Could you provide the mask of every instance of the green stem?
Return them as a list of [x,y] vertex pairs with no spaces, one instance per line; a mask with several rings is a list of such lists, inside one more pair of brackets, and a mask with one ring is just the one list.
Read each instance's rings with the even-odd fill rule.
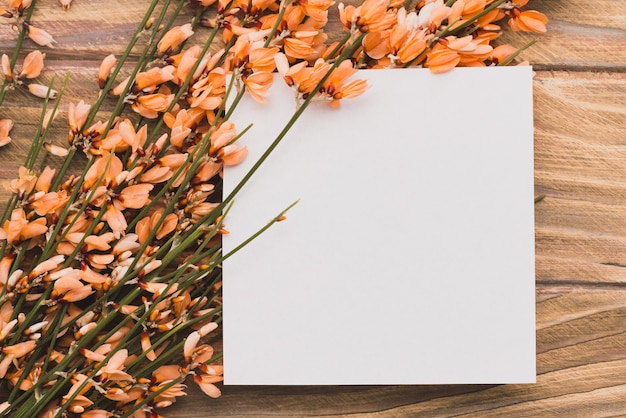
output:
[[[129,42],[122,55],[118,61],[98,99],[91,108],[83,127],[87,127],[91,125],[96,114],[106,97],[107,93],[111,88],[116,78],[138,40],[139,40],[146,24],[152,13],[159,2],[159,0],[153,0],[147,10],[141,22]],[[158,23],[153,30],[158,30]]]
[[291,4],[291,0],[285,0],[284,3],[282,2],[280,10],[276,20],[272,28],[270,33],[268,35],[263,47],[268,48],[273,38],[276,33],[278,28],[281,24],[288,5]]
[[[17,39],[16,44],[11,57],[9,66],[12,73],[18,58],[24,40],[27,34],[27,29],[22,25],[20,25],[20,32]],[[35,7],[37,0],[33,0],[31,4],[27,10],[24,20],[29,21],[31,17]],[[4,99],[9,82],[5,79],[2,86],[0,90],[0,106]]]
[[532,41],[526,44],[526,45],[519,49],[514,53],[506,59],[500,63],[497,64],[497,66],[505,66],[509,64],[522,52],[530,47],[536,43],[536,40],[532,40]]
[[237,246],[232,250],[216,262],[220,264],[225,260],[230,257],[243,248],[259,236],[277,222],[279,222],[286,212],[287,212],[299,202],[299,199],[291,204],[276,216],[269,222],[264,226]]

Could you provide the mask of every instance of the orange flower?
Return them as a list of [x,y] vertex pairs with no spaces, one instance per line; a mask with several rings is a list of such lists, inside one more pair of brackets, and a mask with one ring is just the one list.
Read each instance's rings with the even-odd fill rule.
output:
[[285,54],[289,57],[296,59],[303,59],[314,53],[315,51],[310,43],[300,39],[290,37],[284,40],[284,46]]
[[191,181],[195,185],[201,184],[207,182],[221,171],[221,164],[212,160],[210,160],[205,162],[199,167]]
[[211,136],[211,145],[209,151],[210,154],[214,154],[218,150],[231,143],[237,136],[237,132],[234,123],[230,121],[226,121],[220,125],[218,129],[213,132]]
[[36,345],[36,341],[31,340],[24,342],[15,344],[10,346],[6,346],[2,348],[3,353],[7,355],[12,356],[17,359],[22,357],[28,354],[34,349]]
[[53,48],[52,44],[56,42],[53,37],[49,33],[42,29],[37,28],[33,26],[24,20],[23,25],[26,29],[29,37],[36,43],[42,46],[47,46]]
[[267,103],[265,99],[269,94],[268,90],[271,85],[273,81],[273,77],[272,73],[268,72],[258,72],[244,78],[243,79],[244,85],[246,86],[246,90],[251,96],[254,100],[262,104]]
[[[175,76],[174,80],[178,85],[182,85],[188,76],[191,70],[198,60],[201,49],[197,44],[177,55],[169,58],[168,62],[172,62],[175,68],[174,74]],[[198,65],[192,77],[192,80],[197,80],[201,75],[211,56],[208,52],[202,59]]]
[[21,166],[18,170],[18,178],[11,181],[9,184],[11,191],[20,195],[24,195],[30,193],[33,189],[37,182],[37,178],[32,171],[29,170],[25,167]]
[[40,51],[36,50],[29,53],[25,58],[22,66],[22,70],[18,77],[19,79],[23,78],[27,78],[31,79],[39,76],[44,66],[44,62],[45,54],[42,54]]
[[347,79],[356,73],[357,71],[352,65],[351,61],[347,60],[341,63],[331,74],[325,83],[323,89],[328,96],[331,102],[334,106],[338,106],[339,104],[338,100],[345,98],[353,98],[363,93],[367,88],[367,83],[363,80],[355,80],[348,83],[345,83]]
[[114,355],[110,357],[106,365],[97,372],[97,375],[102,376],[101,379],[103,381],[109,380],[116,381],[134,381],[134,379],[127,373],[123,371],[125,361],[128,359],[128,350],[122,349],[117,351]]
[[510,45],[506,44],[504,45],[500,45],[493,49],[491,56],[491,61],[495,66],[502,62],[508,59],[512,55],[518,51],[518,49]]
[[9,8],[22,11],[30,6],[32,2],[32,0],[9,0]]
[[139,209],[144,207],[150,200],[149,192],[155,187],[151,184],[141,183],[125,187],[119,194],[116,199],[124,208]]
[[10,82],[13,80],[12,75],[12,70],[10,66],[10,59],[8,55],[4,54],[3,54],[0,60],[0,62],[3,74],[4,74],[7,81]]
[[196,125],[204,113],[191,110],[181,109],[176,115],[172,121],[171,114],[165,114],[164,119],[166,123],[171,130],[170,143],[178,149],[182,149],[184,141],[188,138],[192,131],[192,127]]
[[248,57],[249,59],[249,66],[254,73],[261,72],[273,72],[276,67],[274,56],[278,52],[278,48],[273,47],[271,48],[255,48],[251,50]]
[[174,73],[175,67],[170,65],[162,68],[158,67],[153,68],[147,71],[138,73],[136,77],[135,82],[137,89],[146,92],[150,93],[156,90],[159,85],[168,81],[175,79]]
[[157,357],[155,353],[152,349],[152,345],[150,339],[149,334],[147,331],[143,331],[141,334],[140,340],[143,352],[146,353],[146,358],[151,361],[156,361]]
[[160,56],[167,54],[171,54],[180,44],[194,34],[190,23],[185,25],[179,26],[174,27],[167,32],[162,38],[159,42],[157,46],[157,54]]
[[313,20],[316,26],[320,28],[326,25],[327,21],[328,13],[328,9],[334,4],[334,0],[299,0],[297,6],[303,7],[305,15],[309,17],[309,20]]
[[51,184],[52,179],[54,178],[55,170],[47,166],[46,166],[38,178],[35,186],[35,190],[40,191],[48,192]]
[[104,171],[104,176],[99,186],[104,185],[109,185],[115,181],[117,176],[121,173],[123,166],[121,161],[118,157],[107,152],[103,152],[93,165],[89,169],[86,174],[83,186],[83,191],[89,191],[96,186],[96,184],[100,176]]
[[390,31],[371,32],[366,35],[362,43],[364,52],[371,58],[379,60],[390,55],[394,48],[390,44],[390,32],[401,26],[402,25],[397,25]]
[[[128,119],[124,119],[118,126],[118,132],[122,139],[124,143],[131,147],[134,154],[139,148],[143,149],[148,133],[147,129],[147,125],[143,125],[138,131],[136,131],[132,122]],[[116,151],[119,149],[123,150],[123,148],[119,148],[119,142],[117,147],[116,145]]]
[[[0,362],[0,379],[4,378],[6,375],[8,370],[12,363],[15,358],[13,355],[5,355],[4,359]],[[0,412],[1,414],[3,410],[1,406],[0,405]]]
[[449,17],[452,9],[444,4],[443,0],[436,0],[428,3],[421,8],[418,15],[417,27],[428,28],[433,31],[441,25],[442,21]]
[[520,31],[540,33],[546,33],[546,25],[548,22],[548,18],[542,13],[533,10],[521,11],[519,8],[515,7],[509,11],[509,25],[513,31]]
[[200,388],[204,393],[213,398],[218,398],[221,394],[220,390],[213,384],[223,380],[223,366],[211,365],[213,366],[207,366],[204,368],[205,373],[200,374],[196,373],[194,376],[194,381]]
[[[85,176],[83,190],[87,191],[95,188],[96,192],[92,199],[91,203],[98,207],[106,207],[104,218],[115,235],[117,239],[125,232],[127,225],[123,210],[127,208],[138,209],[146,205],[150,199],[149,192],[155,187],[151,184],[141,183],[127,186],[118,193],[114,191],[128,176],[128,171],[122,171],[122,161],[116,156],[103,151],[103,153],[90,168]],[[96,183],[101,175],[105,175],[97,188]],[[102,261],[96,261],[99,265]]]
[[365,0],[360,7],[349,6],[345,6],[341,2],[339,6],[340,19],[346,29],[355,30],[357,29],[362,32],[374,32],[384,30],[390,28],[396,21],[395,12],[387,10],[390,5],[389,0]]
[[174,94],[168,94],[156,93],[154,94],[144,95],[138,97],[136,102],[132,106],[133,110],[140,114],[142,116],[149,119],[153,119],[157,118],[160,112],[165,112],[168,108],[174,98]]
[[222,160],[225,166],[229,166],[236,165],[240,163],[244,160],[248,153],[247,147],[240,147],[236,145],[229,145],[222,148],[218,153],[218,155]]
[[111,74],[111,72],[117,61],[114,55],[112,54],[104,58],[99,68],[98,78],[99,88],[103,90]]
[[224,68],[216,68],[210,71],[208,76],[203,78],[193,85],[191,97],[187,98],[192,109],[197,107],[201,109],[211,111],[216,109],[221,105],[223,98],[222,96],[225,91],[226,85],[226,74]]
[[54,289],[52,293],[53,298],[66,302],[76,302],[84,299],[94,292],[93,288],[89,284],[85,284],[79,280],[65,276],[54,281]]
[[63,190],[59,192],[53,192],[47,193],[42,191],[34,194],[29,198],[29,206],[40,216],[45,216],[49,214],[54,214],[60,211],[65,205],[69,199],[67,191]]
[[[163,211],[159,210],[151,215],[140,220],[135,227],[135,231],[139,237],[139,241],[142,245],[147,241],[150,234],[154,229],[163,215]],[[156,239],[160,239],[165,237],[175,230],[178,223],[178,218],[175,213],[170,213],[165,218],[165,219],[157,231],[156,235]]]
[[470,35],[460,38],[450,36],[440,40],[428,54],[426,65],[433,73],[442,73],[448,71],[458,65],[467,66],[484,66],[484,60],[488,59],[492,51],[492,47],[484,40],[475,39]]
[[81,99],[78,104],[70,103],[68,109],[68,118],[70,130],[70,135],[76,135],[82,130],[88,116],[89,112],[91,108],[91,105],[87,104]]
[[10,132],[14,125],[12,120],[8,119],[0,119],[0,147],[4,146],[11,142],[11,137],[9,136]]
[[425,32],[415,32],[410,35],[398,50],[397,55],[397,60],[396,62],[398,65],[403,64],[407,64],[411,62],[417,58],[426,51],[426,43]]

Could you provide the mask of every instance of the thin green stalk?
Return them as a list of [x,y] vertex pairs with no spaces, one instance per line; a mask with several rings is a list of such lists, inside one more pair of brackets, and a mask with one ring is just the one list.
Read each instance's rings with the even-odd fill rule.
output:
[[[153,0],[145,13],[143,18],[129,42],[122,55],[113,70],[98,99],[91,108],[84,125],[85,127],[90,126],[94,119],[97,112],[105,99],[108,92],[111,88],[115,80],[135,45],[140,38],[145,26],[154,10],[159,2],[159,0]],[[154,28],[158,30],[158,25]]]
[[288,5],[291,4],[292,0],[286,0],[283,2],[281,2],[281,7],[279,13],[275,22],[264,44],[264,48],[268,48],[273,38],[276,33],[278,28],[281,24]]
[[[24,166],[31,171],[34,166],[39,153],[43,147],[43,141],[44,143],[46,129],[44,129],[43,125],[52,87],[54,83],[55,77],[53,76],[50,81],[46,95],[43,103],[40,117],[36,132],[33,138],[33,143],[29,150]],[[62,87],[56,99],[54,109],[57,109],[61,98],[67,84],[68,76],[66,76]]]
[[[45,356],[43,364],[41,368],[43,372],[46,370],[49,364],[50,360],[50,354],[55,348],[58,337],[58,334],[54,333],[50,341],[47,352],[49,354]],[[61,323],[69,306],[68,304],[63,304],[60,310],[55,317],[53,321],[50,325],[50,329],[54,329],[58,328],[60,321]],[[33,357],[39,357],[36,353]],[[44,347],[42,343],[42,345],[45,350],[45,345]]]
[[[75,187],[70,196],[67,204],[66,204],[57,221],[52,232],[51,236],[56,238],[48,240],[40,258],[40,262],[49,257],[56,248],[54,244],[56,242],[61,242],[69,232],[73,225],[77,222],[78,218],[77,214],[68,225],[63,224],[70,214],[76,200],[81,191],[81,187]],[[78,180],[77,184],[82,184],[87,173],[95,161],[95,158],[91,157],[87,162]],[[59,232],[64,228],[63,232],[60,235]],[[85,209],[81,206],[81,210]]]
[[333,56],[338,53],[341,48],[348,42],[352,35],[351,33],[347,33],[344,37],[335,47],[327,56],[331,60]]
[[522,52],[530,47],[536,43],[536,40],[532,40],[532,41],[528,43],[514,53],[506,59],[500,63],[497,64],[497,66],[505,66],[509,64]]
[[[15,341],[10,342],[11,345],[17,342],[16,337],[20,337],[26,328],[24,325],[28,324],[30,326],[33,319],[39,311],[40,305],[36,305],[28,314],[26,318],[20,327],[15,333],[14,337]],[[23,380],[27,377],[28,373],[22,373],[15,384],[8,398],[10,404],[16,395]],[[32,369],[39,357],[38,350],[31,354],[30,358],[23,370],[27,371]],[[45,293],[48,297],[53,287],[49,287]]]
[[[16,253],[17,256],[13,262],[11,267],[9,271],[9,277],[19,267],[20,267],[23,260],[28,250],[28,246],[31,240],[27,240],[26,242],[22,243],[19,249]],[[15,310],[12,315],[16,315],[21,311]],[[2,286],[5,288],[7,286]]]
[[[39,410],[43,409],[49,402],[57,397],[57,395],[64,386],[69,383],[70,379],[74,372],[74,370],[69,370],[61,380],[56,382],[55,385],[48,389],[46,393],[41,399],[37,399],[34,397],[26,398],[35,401],[34,405],[36,408],[39,404]],[[14,418],[31,418],[37,416],[31,414],[28,410],[24,411],[21,406],[18,411],[16,411],[14,415],[10,415]],[[10,410],[4,412],[12,412]]]
[[[13,71],[19,55],[24,40],[27,34],[27,29],[22,25],[20,25],[20,32],[17,39],[16,44],[10,59],[10,64],[9,66],[12,72]],[[37,0],[32,0],[31,4],[27,10],[24,20],[29,21],[31,17],[35,7]],[[9,82],[5,79],[2,86],[0,90],[0,105],[2,104],[4,99]]]
[[[157,30],[164,34],[167,33],[174,23],[179,14],[183,7],[187,2],[186,0],[180,0],[176,8],[162,28],[160,22],[162,22],[166,15],[167,10],[170,4],[169,1],[166,6],[162,10],[160,18],[156,20],[159,22]],[[158,43],[154,42],[152,48],[148,54],[149,57],[154,57],[157,51],[158,47]]]
[[[224,116],[224,121],[229,120],[240,101],[243,97],[245,93],[245,89],[241,88],[238,92],[234,99],[232,104],[229,106],[229,110],[227,112]],[[231,78],[234,80],[235,76]]]
[[59,171],[55,176],[53,180],[49,189],[51,191],[57,191],[59,186],[63,180],[64,177],[72,162],[72,160],[76,152],[75,148],[71,147],[68,154],[65,158],[62,166]]
[[230,257],[246,246],[251,242],[276,223],[280,221],[285,214],[287,212],[299,202],[299,199],[291,204],[277,215],[270,221],[264,226],[237,246],[232,250],[228,253],[223,256],[217,263],[221,264],[222,262]]

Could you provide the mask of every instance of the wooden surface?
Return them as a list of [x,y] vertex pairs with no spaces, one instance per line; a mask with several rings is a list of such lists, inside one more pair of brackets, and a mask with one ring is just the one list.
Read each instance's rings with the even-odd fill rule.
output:
[[[162,413],[170,417],[237,416],[428,416],[566,416],[571,417],[626,416],[626,0],[533,0],[530,5],[550,16],[549,33],[522,56],[535,64],[535,173],[536,193],[547,197],[536,205],[537,385],[500,385],[296,387],[224,387],[221,399],[211,400],[192,388],[190,395]],[[147,1],[75,0],[70,11],[62,11],[55,1],[41,1],[34,20],[54,34],[58,42],[55,50],[47,49],[46,70],[40,80],[72,72],[65,103],[76,98],[93,98],[96,93],[95,76],[99,62],[106,54],[120,52],[139,19]],[[25,154],[41,104],[20,92],[11,92],[0,110],[0,117],[14,118],[18,123],[13,132],[14,142],[0,151],[0,178],[13,178]],[[9,25],[0,24],[0,53],[11,51],[16,35]],[[533,37],[529,35],[507,33],[504,39],[520,47]],[[515,130],[515,115],[511,115],[510,127]],[[64,139],[64,128],[59,126],[57,134]],[[27,40],[25,51],[35,46]]]

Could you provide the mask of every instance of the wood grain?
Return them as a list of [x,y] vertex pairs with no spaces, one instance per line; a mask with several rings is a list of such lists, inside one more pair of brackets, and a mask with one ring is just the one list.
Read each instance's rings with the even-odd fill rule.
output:
[[[536,205],[537,347],[537,385],[495,385],[290,387],[224,387],[221,399],[208,399],[190,383],[190,395],[162,413],[170,417],[239,416],[310,416],[393,417],[474,416],[478,417],[527,416],[609,417],[626,415],[626,13],[626,0],[533,0],[530,5],[550,16],[549,32],[539,37],[506,31],[501,40],[520,46],[537,37],[539,42],[522,54],[538,70],[534,81],[535,113],[535,192],[547,197]],[[99,60],[110,53],[121,53],[149,1],[93,0],[74,0],[71,10],[65,11],[52,1],[40,1],[31,22],[51,32],[57,40],[56,49],[46,49],[46,69],[39,79],[45,84],[56,74],[55,88],[59,88],[66,72],[70,71],[70,83],[50,136],[61,145],[65,140],[67,103],[79,100],[94,101],[97,93],[95,81]],[[41,101],[21,91],[12,91],[0,109],[0,116],[16,120],[12,144],[0,150],[0,179],[12,179],[24,157],[41,113]],[[0,20],[0,53],[10,53],[17,35],[11,26]],[[329,28],[331,36],[338,36],[336,18]],[[194,11],[186,4],[181,23]],[[24,52],[36,47],[27,39]],[[8,197],[7,193],[0,190],[0,203]],[[515,129],[515,115],[511,115],[510,129]],[[103,107],[103,119],[112,104]]]

